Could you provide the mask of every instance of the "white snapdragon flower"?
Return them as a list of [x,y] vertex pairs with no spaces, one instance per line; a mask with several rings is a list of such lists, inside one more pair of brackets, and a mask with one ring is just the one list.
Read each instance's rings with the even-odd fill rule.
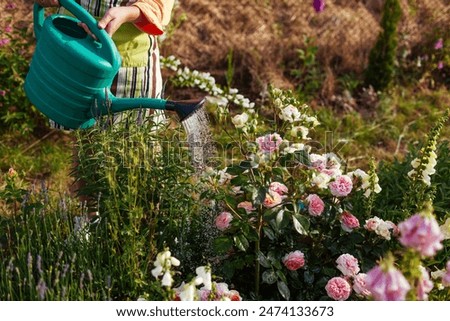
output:
[[234,124],[236,128],[243,128],[246,124],[249,118],[249,116],[248,114],[244,112],[244,113],[236,115],[231,119],[232,123]]
[[304,140],[308,140],[312,139],[308,137],[309,131],[309,129],[304,126],[296,126],[291,128],[290,132],[289,132],[291,136],[295,137],[299,137]]
[[196,299],[196,295],[197,289],[195,283],[189,282],[189,283],[181,285],[181,290],[179,293],[179,297],[181,301],[193,301]]
[[212,288],[212,283],[211,268],[208,266],[201,266],[196,268],[196,273],[198,278],[201,278],[204,285],[204,288],[207,290],[211,290]]
[[[372,192],[376,193],[380,193],[382,189],[378,183],[379,179],[377,175],[373,173],[372,176],[373,183],[371,181],[371,176],[364,171],[360,169],[357,169],[354,171],[347,174],[352,178],[355,177],[360,179],[361,181],[361,186],[357,189],[360,190],[360,189],[364,190],[364,195],[367,199],[372,193]],[[374,185],[372,190],[371,188],[372,184]]]
[[301,143],[293,143],[295,144],[291,144],[283,149],[282,152],[283,155],[295,153],[297,151],[305,150],[305,145]]
[[162,280],[161,279],[161,284],[164,286],[171,287],[173,282],[173,279],[169,269],[164,274]]
[[443,225],[440,226],[440,229],[443,235],[444,235],[444,239],[450,239],[450,218],[447,218]]
[[[423,181],[426,185],[430,186],[431,184],[431,180],[430,176],[436,173],[435,167],[437,163],[437,154],[436,154],[434,150],[430,151],[428,157],[424,159],[421,159],[426,161],[426,164],[422,163],[420,159],[416,158],[410,162],[413,169],[409,172],[408,171],[408,176],[412,178],[419,174],[420,172],[420,177],[416,177]],[[421,171],[420,165],[424,165],[425,167],[421,172],[420,169]],[[435,148],[434,144],[431,148]]]
[[153,262],[154,267],[151,271],[151,273],[155,278],[159,278],[159,276],[163,275],[161,282],[163,286],[171,287],[173,282],[172,274],[171,269],[172,266],[180,266],[180,261],[174,257],[171,256],[171,253],[168,249],[157,254],[156,260]]
[[302,114],[301,120],[302,120],[310,124],[311,127],[313,128],[319,125],[320,125],[320,123],[317,119],[317,118],[313,116],[303,115]]

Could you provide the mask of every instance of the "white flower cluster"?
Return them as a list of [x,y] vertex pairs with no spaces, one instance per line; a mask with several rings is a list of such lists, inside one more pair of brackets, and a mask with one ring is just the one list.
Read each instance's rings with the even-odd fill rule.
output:
[[176,74],[172,81],[179,85],[189,87],[196,87],[206,92],[211,95],[218,105],[220,107],[224,108],[230,103],[240,106],[249,110],[249,112],[253,112],[253,110],[255,103],[250,101],[249,99],[238,93],[238,89],[232,88],[226,90],[217,84],[214,77],[212,77],[210,73],[202,72],[195,70],[191,70],[187,67],[181,68],[181,61],[173,56],[166,57],[161,57],[161,66],[176,72]]
[[360,169],[357,169],[354,171],[347,174],[352,178],[356,178],[360,180],[360,186],[356,189],[361,190],[365,190],[364,195],[367,199],[372,193],[372,192],[376,193],[380,193],[382,189],[381,188],[379,184],[378,185],[379,180],[378,176],[374,173],[370,175],[368,174],[364,171]]
[[436,174],[435,167],[437,163],[437,155],[434,150],[435,150],[435,145],[431,147],[434,149],[430,151],[427,157],[421,158],[423,159],[416,158],[410,163],[413,168],[409,173],[408,171],[408,176],[412,178],[417,177],[430,187],[431,183],[430,175]]
[[391,234],[396,235],[399,233],[398,228],[393,222],[389,221],[384,221],[376,216],[367,220],[366,221],[366,225],[365,223],[364,227],[366,230],[374,232],[378,235],[382,237],[387,240],[391,240]]
[[[238,292],[234,290],[229,290],[227,283],[217,283],[212,281],[211,266],[201,266],[196,268],[196,276],[189,282],[183,282],[177,287],[172,289],[175,293],[175,300],[188,301],[200,300],[201,301],[238,301],[242,300]],[[174,280],[173,282],[171,267],[180,265],[180,261],[174,257],[171,256],[171,252],[167,249],[162,252],[158,253],[157,257],[154,263],[155,268],[151,272],[154,277],[158,279],[162,274],[161,285],[170,288],[172,287]],[[200,289],[197,287],[203,285]],[[141,297],[139,300],[143,300]]]
[[158,253],[156,259],[154,263],[155,268],[150,272],[155,278],[159,278],[159,276],[163,275],[161,282],[162,286],[171,287],[173,283],[173,280],[171,268],[173,266],[180,266],[180,261],[174,257],[171,256],[171,252],[169,250],[165,250],[165,251]]

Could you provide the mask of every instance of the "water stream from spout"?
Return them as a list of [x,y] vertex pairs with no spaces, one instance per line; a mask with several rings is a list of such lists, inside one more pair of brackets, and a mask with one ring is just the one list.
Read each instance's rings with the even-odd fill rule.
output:
[[204,108],[199,108],[182,122],[182,124],[187,135],[187,140],[191,155],[192,164],[197,171],[203,171],[207,166],[211,166],[217,154],[217,150],[212,138],[212,135],[210,129],[210,123],[208,115]]

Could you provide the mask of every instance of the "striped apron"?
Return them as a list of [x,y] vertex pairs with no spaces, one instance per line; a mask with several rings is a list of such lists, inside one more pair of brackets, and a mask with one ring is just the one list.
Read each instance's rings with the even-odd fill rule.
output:
[[[125,23],[115,32],[112,38],[122,58],[122,65],[113,81],[111,88],[111,92],[118,98],[131,98],[144,97],[161,98],[163,86],[160,63],[160,58],[157,37],[153,35],[146,34],[139,30],[131,23]],[[97,19],[104,16],[105,12],[111,7],[120,6],[125,6],[130,0],[119,1],[89,0],[82,0],[78,2],[83,7]],[[114,115],[114,123],[123,119],[128,119],[129,113],[133,113],[138,124],[142,124],[146,117],[152,115],[152,121],[156,124],[164,122],[165,118],[164,111],[147,109],[142,108],[120,113]],[[66,129],[51,120],[49,125],[54,128]],[[69,14],[64,8],[60,8],[59,13],[65,14]]]

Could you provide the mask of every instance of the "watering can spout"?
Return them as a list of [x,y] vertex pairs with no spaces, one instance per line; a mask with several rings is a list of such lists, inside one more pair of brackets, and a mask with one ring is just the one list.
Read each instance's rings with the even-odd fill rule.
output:
[[172,101],[166,101],[165,109],[167,110],[174,111],[176,112],[180,120],[180,121],[184,121],[186,119],[192,114],[204,105],[206,99],[204,98],[200,100],[194,100]]

